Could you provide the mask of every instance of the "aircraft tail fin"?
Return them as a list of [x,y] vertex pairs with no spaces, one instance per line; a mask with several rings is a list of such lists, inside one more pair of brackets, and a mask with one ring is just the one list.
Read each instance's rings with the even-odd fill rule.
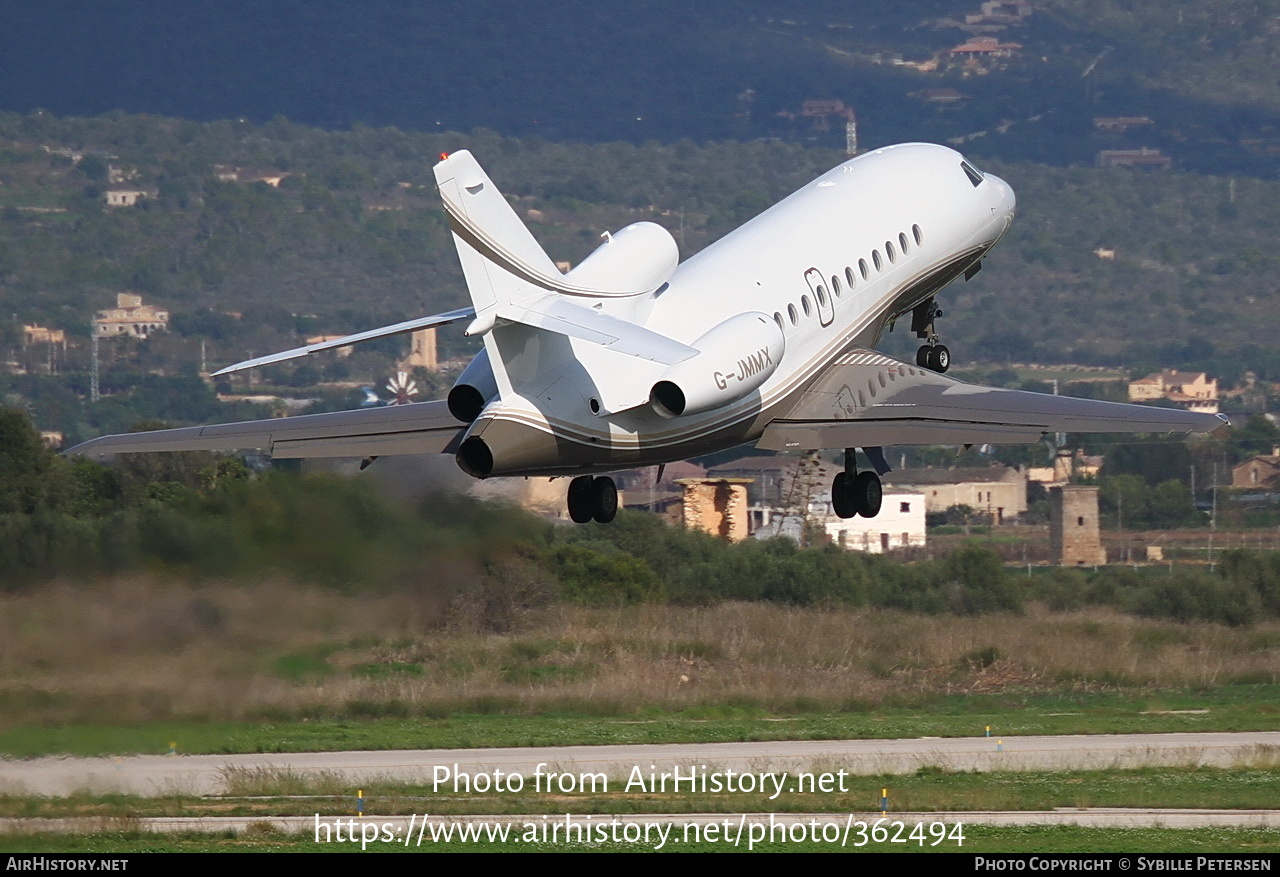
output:
[[539,286],[562,275],[470,152],[462,149],[446,157],[434,167],[438,188],[448,216],[467,285],[476,311],[476,325],[482,327],[491,326],[499,309],[514,299],[529,294],[529,283]]

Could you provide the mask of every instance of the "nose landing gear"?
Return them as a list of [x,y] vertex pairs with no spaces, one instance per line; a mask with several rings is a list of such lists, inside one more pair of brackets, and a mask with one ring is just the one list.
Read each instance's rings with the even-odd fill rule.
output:
[[916,357],[917,366],[945,374],[950,364],[950,353],[946,346],[938,343],[939,337],[935,330],[934,321],[943,315],[932,297],[913,308],[912,317],[912,329],[918,338],[926,339],[927,343],[918,349]]
[[615,482],[608,476],[588,476],[575,477],[570,483],[567,496],[568,509],[571,520],[580,524],[594,520],[600,523],[608,523],[615,518],[618,508],[618,495]]

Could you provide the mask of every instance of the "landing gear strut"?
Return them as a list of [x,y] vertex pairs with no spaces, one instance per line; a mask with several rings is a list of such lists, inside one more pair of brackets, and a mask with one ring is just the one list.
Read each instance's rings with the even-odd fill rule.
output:
[[944,374],[950,366],[950,354],[947,347],[939,343],[939,338],[934,326],[934,321],[943,315],[932,297],[913,308],[912,317],[912,329],[918,338],[926,339],[927,343],[917,350],[916,361],[918,366]]
[[833,509],[838,517],[846,519],[858,515],[869,518],[875,517],[879,513],[882,502],[882,485],[878,474],[873,471],[857,472],[854,448],[845,449],[845,469],[837,474],[833,481],[831,492]]
[[580,524],[594,520],[600,523],[608,523],[615,518],[618,508],[618,498],[617,489],[613,479],[607,476],[588,476],[575,477],[570,484],[567,496],[568,509],[571,520]]

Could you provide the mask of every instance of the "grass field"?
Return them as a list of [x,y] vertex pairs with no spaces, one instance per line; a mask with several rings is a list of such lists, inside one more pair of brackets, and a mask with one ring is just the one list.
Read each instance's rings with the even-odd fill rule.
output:
[[1280,622],[1239,628],[1141,619],[1107,610],[943,617],[881,611],[733,603],[702,607],[647,605],[602,610],[559,604],[523,614],[508,631],[486,631],[443,622],[423,595],[410,591],[355,595],[285,584],[183,586],[124,580],[0,596],[0,753],[12,756],[146,752],[233,752],[594,743],[979,734],[987,724],[998,734],[1274,729],[1280,726]]
[[914,706],[865,708],[836,713],[774,713],[752,706],[694,707],[674,715],[646,709],[630,715],[608,716],[563,714],[460,714],[442,718],[367,719],[236,722],[161,721],[131,725],[17,726],[0,732],[0,754],[20,758],[51,755],[167,754],[172,743],[177,754],[207,754],[599,744],[756,741],[767,740],[877,739],[932,736],[981,736],[990,725],[993,735],[1132,733],[1273,730],[1280,726],[1280,685],[1243,685],[1204,690],[1170,690],[1151,692],[1059,694],[1019,693],[917,696]]
[[[135,579],[0,595],[0,755],[293,752],[319,750],[953,736],[1102,733],[1280,729],[1280,623],[1238,628],[1140,619],[1107,610],[943,617],[880,611],[733,603],[702,607],[646,605],[603,610],[559,604],[522,613],[500,632],[442,618],[430,597],[415,591],[351,594],[284,583],[178,585]],[[928,811],[1130,806],[1268,808],[1280,797],[1275,753],[1261,752],[1228,770],[1188,766],[1090,772],[969,774],[928,766],[908,776],[863,776],[845,793],[822,796],[786,794],[772,802],[748,795],[682,796],[453,797],[394,782],[371,783],[365,791],[370,813],[575,813],[792,811],[870,812],[887,784],[895,809]],[[251,772],[229,777],[233,794],[227,798],[74,796],[64,799],[0,797],[0,816],[80,816],[115,820],[127,830],[94,835],[2,835],[0,849],[36,851],[243,850],[333,850],[263,829],[235,838],[153,836],[127,831],[130,820],[151,815],[350,814],[353,791],[330,777]],[[983,829],[967,841],[963,850],[1275,851],[1270,833],[1212,830]],[[791,850],[832,848],[811,844],[778,847]],[[683,851],[732,849],[713,843]]]

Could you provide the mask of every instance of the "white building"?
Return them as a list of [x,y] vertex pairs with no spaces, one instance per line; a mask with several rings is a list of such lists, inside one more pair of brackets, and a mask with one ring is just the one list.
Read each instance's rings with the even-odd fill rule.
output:
[[[843,519],[836,516],[830,504],[829,493],[816,496],[810,506],[810,524],[819,528],[833,544],[852,550],[878,554],[905,548],[923,548],[926,544],[926,496],[921,492],[895,490],[884,492],[880,513],[874,518],[855,517]],[[781,534],[799,541],[802,525],[800,517],[758,507],[750,509],[755,527],[754,538],[767,538]]]

